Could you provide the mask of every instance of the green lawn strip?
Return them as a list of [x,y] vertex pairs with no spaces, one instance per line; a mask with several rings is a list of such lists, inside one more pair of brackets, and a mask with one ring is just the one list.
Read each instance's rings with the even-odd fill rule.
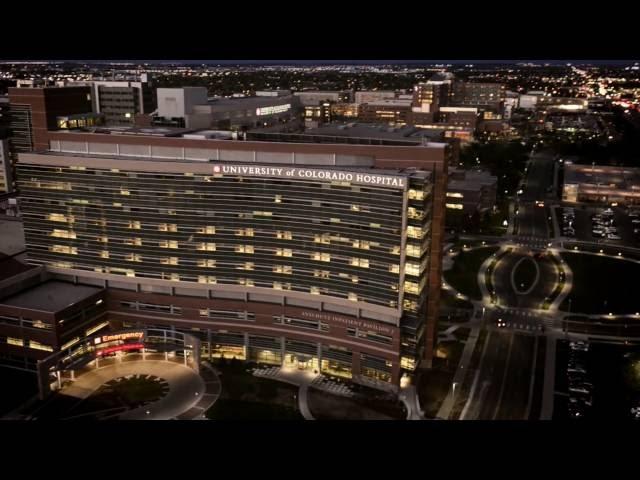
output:
[[561,309],[573,313],[600,314],[606,313],[621,314],[634,313],[640,311],[640,297],[637,293],[637,286],[635,280],[640,274],[640,265],[634,263],[602,256],[564,252],[562,256],[573,272],[573,284],[570,292],[561,305]]
[[484,247],[480,248],[461,252],[455,257],[453,265],[451,269],[444,272],[444,278],[453,288],[472,299],[481,300],[481,291],[477,281],[477,275],[480,268],[485,259],[500,249],[497,247]]

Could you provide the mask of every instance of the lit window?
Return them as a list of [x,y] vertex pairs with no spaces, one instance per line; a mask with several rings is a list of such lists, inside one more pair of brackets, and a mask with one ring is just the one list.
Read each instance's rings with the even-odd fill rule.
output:
[[312,286],[311,288],[310,286],[310,293],[313,294],[320,294],[320,290],[319,287]]
[[179,258],[177,257],[163,257],[160,262],[161,264],[170,265],[178,265],[179,263]]
[[418,294],[420,290],[420,286],[417,282],[405,281],[404,284],[404,292],[407,293],[414,294]]
[[400,253],[400,246],[394,246],[390,249],[390,253],[392,254],[399,255]]
[[319,252],[315,252],[311,254],[311,258],[314,260],[318,261],[329,262],[331,261],[329,253]]
[[200,275],[199,277],[198,275],[198,283],[203,283],[216,284],[217,282],[216,277],[212,276],[204,276]]
[[242,229],[238,229],[235,231],[235,235],[238,236],[246,236],[253,237],[254,235],[254,230],[251,228],[246,228]]
[[51,213],[47,215],[47,219],[51,221],[62,222],[66,222],[69,218],[70,222],[73,217],[67,217],[66,215],[58,213]]
[[242,253],[253,254],[254,252],[254,246],[252,245],[235,245],[234,249],[236,253]]
[[282,201],[282,195],[275,195],[275,197],[274,202],[277,203],[281,203]]
[[369,268],[369,259],[360,258],[354,257],[352,257],[350,261],[350,265],[353,266],[358,266],[364,268]]
[[107,251],[101,251],[100,254],[100,258],[103,258],[108,259],[109,257],[109,252]]
[[408,262],[405,265],[405,274],[413,276],[419,276],[420,272],[420,265],[416,263]]
[[446,208],[453,209],[462,210],[463,208],[463,204],[449,203],[447,203],[445,204]]
[[34,340],[30,340],[29,345],[30,348],[33,349],[47,351],[52,352],[53,348],[49,345],[43,344]]
[[142,244],[142,239],[138,237],[133,238],[125,239],[123,242],[124,244],[129,245],[141,246]]
[[314,277],[325,278],[329,278],[330,276],[330,272],[325,270],[314,270]]
[[272,216],[272,212],[268,211],[253,211],[253,215],[258,216],[268,216],[268,217]]
[[314,235],[314,243],[330,244],[330,235],[327,233],[323,234],[318,234]]
[[292,257],[292,250],[290,249],[277,248],[276,251],[276,255],[279,256],[288,257]]
[[274,265],[273,268],[273,272],[276,273],[288,274],[292,274],[292,267],[289,265]]
[[410,300],[405,298],[403,301],[403,307],[404,309],[412,312],[416,312],[418,309],[418,302],[415,300]]
[[358,301],[358,295],[355,293],[349,292],[348,295],[348,300],[353,301]]
[[351,207],[351,211],[360,211],[360,206],[355,204],[352,204]]
[[120,193],[122,194],[120,195],[124,195],[126,196],[130,195],[130,191],[127,189],[121,188]]
[[276,238],[281,239],[291,240],[292,238],[292,232],[288,231],[277,231],[276,234]]
[[139,229],[141,228],[141,224],[140,221],[129,221],[128,224],[128,228],[131,229]]
[[254,281],[251,279],[240,278],[237,280],[239,284],[249,286],[254,286]]
[[417,245],[407,244],[406,248],[406,252],[407,256],[418,258],[421,256],[421,250],[420,246]]
[[72,231],[62,230],[58,229],[54,229],[50,236],[54,237],[75,239],[76,237],[76,233]]
[[138,254],[130,253],[125,256],[125,260],[127,261],[138,262],[142,262],[142,259],[140,255]]
[[392,273],[399,273],[400,267],[399,269],[399,265],[395,264],[391,264],[393,265],[389,265],[389,271]]
[[216,265],[216,261],[212,259],[199,259],[196,264],[200,267],[214,268]]
[[414,190],[416,189],[410,189],[408,193],[408,195],[409,199],[414,200],[423,200],[424,198],[424,191]]
[[159,224],[158,226],[158,230],[160,231],[177,232],[178,230],[177,224],[168,224],[164,223],[166,224]]
[[407,235],[409,238],[420,239],[422,238],[424,234],[422,228],[420,227],[412,226],[408,226],[407,229]]
[[216,232],[216,230],[215,226],[204,226],[206,227],[201,227],[197,229],[197,233],[206,234],[215,234]]
[[175,249],[179,248],[178,245],[178,241],[174,240],[163,240],[159,242],[159,246],[162,248],[171,248]]
[[463,198],[463,194],[458,192],[447,192],[446,195],[447,197],[458,198]]
[[180,279],[180,275],[176,273],[172,273],[169,275],[169,279],[173,281],[179,281]]
[[62,245],[54,245],[48,248],[51,252],[68,254],[77,255],[77,248],[75,247],[66,246]]
[[341,222],[340,218],[332,217],[330,219],[331,224],[332,223],[339,223]]
[[377,223],[370,223],[370,227],[373,228],[380,228],[382,227],[381,224]]
[[236,269],[243,270],[254,270],[254,263],[252,262],[246,262],[242,264],[237,266],[236,265]]
[[197,250],[214,251],[216,250],[216,244],[214,243],[202,242],[197,245]]
[[7,342],[9,345],[20,346],[24,346],[24,342],[23,339],[20,339],[11,337],[7,337]]

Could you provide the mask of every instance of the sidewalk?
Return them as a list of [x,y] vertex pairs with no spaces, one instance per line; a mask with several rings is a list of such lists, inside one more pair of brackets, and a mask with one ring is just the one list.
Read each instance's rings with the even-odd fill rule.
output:
[[436,417],[440,419],[448,419],[454,406],[453,384],[455,383],[457,386],[461,386],[465,378],[471,358],[475,349],[480,330],[480,326],[475,326],[471,331],[468,338],[459,364],[453,379],[452,382],[452,388],[443,402]]

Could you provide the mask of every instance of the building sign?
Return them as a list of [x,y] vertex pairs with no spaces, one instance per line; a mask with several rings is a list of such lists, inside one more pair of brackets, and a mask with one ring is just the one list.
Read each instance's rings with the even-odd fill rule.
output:
[[281,113],[288,112],[291,108],[291,104],[284,104],[282,105],[270,106],[258,108],[256,110],[256,115],[259,116],[271,115]]
[[267,177],[279,177],[316,180],[340,181],[366,185],[385,186],[399,188],[404,188],[406,179],[401,177],[371,173],[349,172],[333,170],[283,167],[251,166],[245,165],[214,165],[213,170],[214,174],[244,175],[248,176]]
[[328,313],[305,311],[301,311],[301,317],[309,319],[335,323],[343,325],[347,327],[354,327],[365,330],[369,330],[389,335],[393,335],[394,331],[392,327],[381,324],[377,322],[373,322],[354,318],[345,317]]
[[127,340],[134,339],[141,340],[144,336],[144,331],[134,331],[130,332],[127,332],[109,335],[104,335],[100,337],[96,337],[94,340],[94,344],[99,344],[113,341],[122,340]]
[[140,343],[132,343],[126,344],[118,345],[95,351],[97,356],[101,356],[105,355],[119,351],[124,351],[131,350],[140,349],[144,348],[144,344]]

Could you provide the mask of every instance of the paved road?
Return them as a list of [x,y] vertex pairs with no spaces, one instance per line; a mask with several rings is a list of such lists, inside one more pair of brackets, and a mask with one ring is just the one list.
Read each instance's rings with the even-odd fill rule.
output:
[[109,380],[133,374],[143,374],[154,375],[164,379],[169,385],[169,393],[158,401],[146,406],[129,411],[120,416],[121,419],[136,420],[140,419],[157,420],[166,420],[175,418],[197,405],[205,391],[205,385],[203,379],[191,369],[178,363],[164,361],[146,360],[140,361],[120,362],[91,371],[81,376],[69,386],[62,389],[60,393],[82,399],[86,398]]
[[547,208],[536,206],[536,201],[545,199],[548,195],[547,188],[553,185],[554,158],[551,153],[544,151],[532,153],[522,189],[523,193],[519,197],[517,201],[517,222],[515,234],[519,236],[528,237],[545,238],[549,237],[547,218]]
[[[536,258],[526,249],[521,249],[508,254],[502,258],[497,264],[493,275],[495,288],[499,305],[514,308],[528,308],[537,309],[541,308],[544,301],[553,291],[556,281],[555,265],[546,257]],[[516,285],[517,291],[512,282],[512,273],[515,267],[521,268],[525,267],[519,261],[528,262],[535,262],[539,270],[539,277],[531,290],[523,294],[523,289]]]
[[521,420],[526,419],[532,395],[531,387],[535,373],[534,368],[536,360],[536,337],[532,335],[516,333],[504,330],[493,330],[490,335],[484,352],[475,386],[466,411],[465,419],[474,419],[487,420],[502,419]]

